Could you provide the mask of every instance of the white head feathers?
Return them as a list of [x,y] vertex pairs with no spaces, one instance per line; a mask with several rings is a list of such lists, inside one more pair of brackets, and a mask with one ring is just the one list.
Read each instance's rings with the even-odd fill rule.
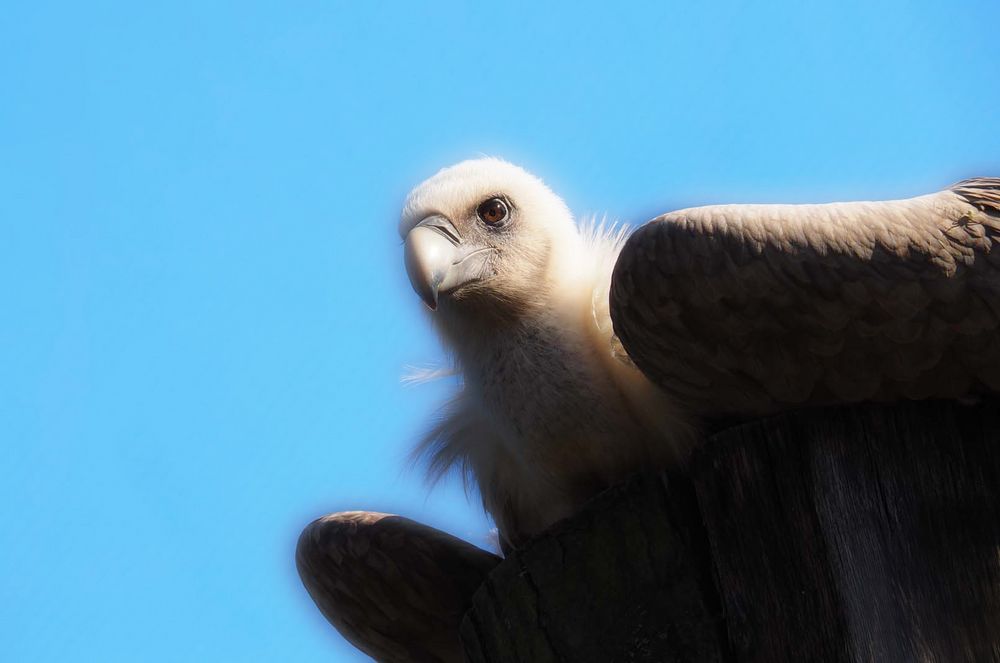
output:
[[670,409],[640,373],[616,356],[607,303],[610,272],[624,235],[598,224],[579,230],[567,206],[538,178],[503,160],[488,158],[463,162],[439,172],[416,187],[407,199],[398,224],[412,286],[433,312],[431,316],[462,377],[462,389],[421,448],[437,471],[454,464],[466,467],[477,479],[485,504],[508,539],[516,541],[572,511],[582,500],[642,464],[662,465],[662,456],[673,455],[670,445],[662,445],[662,413]]

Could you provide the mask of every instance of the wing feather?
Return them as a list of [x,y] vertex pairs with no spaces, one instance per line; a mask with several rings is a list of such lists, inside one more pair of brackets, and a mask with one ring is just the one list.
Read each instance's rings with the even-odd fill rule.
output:
[[946,191],[905,200],[814,205],[725,205],[687,209],[660,216],[636,231],[627,241],[614,270],[609,302],[615,331],[635,365],[699,416],[759,415],[802,404],[958,396],[997,388],[1000,372],[1000,178],[980,178],[961,182]]
[[399,516],[372,512],[341,512],[317,519],[304,530],[297,545],[296,562],[302,582],[323,614],[347,640],[379,661],[402,663],[424,662],[457,663],[464,660],[459,635],[459,625],[474,593],[500,558],[446,533]]

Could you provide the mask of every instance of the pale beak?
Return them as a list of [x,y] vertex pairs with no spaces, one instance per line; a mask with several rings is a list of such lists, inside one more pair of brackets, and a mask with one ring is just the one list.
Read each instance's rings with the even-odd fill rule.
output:
[[479,279],[484,276],[489,249],[475,246],[467,246],[453,224],[443,216],[435,215],[424,219],[408,233],[405,240],[404,257],[407,273],[415,291],[430,309],[436,310],[439,295],[452,291],[465,284]]

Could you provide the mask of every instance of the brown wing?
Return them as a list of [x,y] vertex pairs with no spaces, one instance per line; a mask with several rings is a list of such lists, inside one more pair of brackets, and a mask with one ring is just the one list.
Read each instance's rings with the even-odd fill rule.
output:
[[296,551],[296,562],[302,582],[323,614],[347,640],[378,661],[398,663],[462,662],[464,658],[459,638],[459,625],[475,591],[500,558],[446,533],[402,517],[374,512],[343,512],[326,516],[311,523],[301,534]]
[[614,271],[610,298],[614,328],[630,357],[644,373],[701,416],[758,415],[802,404],[958,396],[984,390],[1000,391],[1000,178],[967,180],[939,193],[901,201],[800,205],[732,205],[688,209],[660,216],[636,231],[624,247]]

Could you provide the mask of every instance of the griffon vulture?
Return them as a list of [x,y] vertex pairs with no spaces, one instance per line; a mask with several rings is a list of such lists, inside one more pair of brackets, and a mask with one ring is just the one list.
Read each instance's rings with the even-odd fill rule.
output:
[[[1000,390],[1000,177],[965,180],[943,191],[906,200],[806,205],[722,205],[680,210],[659,216],[630,234],[599,226],[579,228],[565,204],[542,181],[510,163],[488,157],[448,167],[416,187],[406,200],[399,225],[407,273],[462,378],[459,389],[420,448],[436,473],[457,465],[473,476],[506,544],[516,546],[574,510],[595,493],[639,470],[665,468],[681,462],[716,421],[753,417],[808,405],[910,399],[967,397]],[[359,594],[400,592],[395,583],[414,585],[432,567],[439,542],[413,524],[391,525],[393,543],[373,562],[368,547],[384,530],[360,527],[357,515],[344,513],[308,527],[300,542],[299,561],[307,588],[327,601],[327,614],[347,636],[384,660],[411,660],[398,654],[401,641],[419,649],[412,660],[462,660],[456,633],[464,600],[497,558],[454,546],[458,574],[448,581],[460,589],[413,613],[425,621],[434,611],[452,624],[443,642],[407,638],[409,618],[381,610],[353,613]],[[355,579],[331,579],[312,562],[329,565],[332,558]],[[351,534],[355,544],[329,542]]]

